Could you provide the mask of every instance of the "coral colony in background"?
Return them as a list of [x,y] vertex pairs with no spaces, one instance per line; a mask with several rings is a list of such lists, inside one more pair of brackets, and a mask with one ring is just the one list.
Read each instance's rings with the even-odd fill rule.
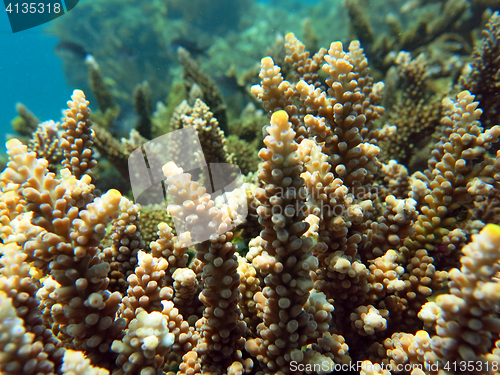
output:
[[[99,110],[91,114],[84,92],[75,89],[61,122],[41,122],[21,104],[14,125],[20,136],[6,144],[9,161],[0,176],[0,265],[0,369],[2,374],[138,374],[300,374],[350,370],[366,374],[500,374],[500,154],[498,150],[500,134],[500,16],[487,10],[487,1],[445,2],[442,14],[414,29],[402,30],[397,18],[389,18],[390,33],[374,38],[376,26],[363,16],[363,4],[348,0],[349,18],[361,36],[348,44],[333,41],[328,48],[314,48],[314,54],[291,32],[260,65],[260,82],[252,86],[241,76],[241,86],[255,99],[236,117],[230,113],[216,82],[202,72],[186,47],[178,51],[185,76],[175,95],[153,110],[151,86],[145,81],[133,90],[136,113],[129,122],[135,127],[127,138],[117,139],[118,128],[126,122],[120,115],[121,106],[95,56],[86,55],[90,82]],[[214,200],[202,185],[203,176],[191,175],[173,162],[163,164],[164,186],[169,198],[167,211],[153,202],[133,203],[128,185],[137,172],[128,168],[128,157],[138,148],[167,132],[183,129],[195,129],[207,163],[237,164],[245,176],[242,188],[228,193],[227,201]],[[466,11],[490,17],[467,55],[443,48],[454,40],[469,45],[458,23]],[[184,144],[173,142],[167,151],[184,157]],[[429,54],[419,54],[413,43],[418,34]],[[432,1],[406,2],[407,9],[420,9]],[[175,233],[172,216],[185,225],[186,233]],[[237,210],[244,204],[249,213],[242,223]],[[374,80],[367,56],[373,60],[376,75],[386,82]],[[185,237],[197,245],[187,247]]]

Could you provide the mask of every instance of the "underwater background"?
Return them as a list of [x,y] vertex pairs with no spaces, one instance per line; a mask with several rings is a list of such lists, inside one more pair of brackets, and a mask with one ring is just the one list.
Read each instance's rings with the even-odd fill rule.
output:
[[[58,43],[58,39],[45,31],[50,26],[46,24],[16,34],[12,33],[7,14],[2,12],[0,16],[0,47],[6,57],[2,59],[0,66],[0,76],[4,89],[0,94],[1,109],[0,114],[0,128],[3,133],[8,133],[11,129],[10,122],[15,115],[15,105],[19,100],[26,104],[41,120],[57,117],[60,112],[60,107],[64,104],[72,90],[66,81],[63,72],[61,59],[53,52]],[[47,93],[51,95],[52,100],[48,103],[43,103],[39,98]],[[304,4],[315,4],[318,0],[301,0],[296,3],[300,7]],[[99,17],[99,10],[93,10],[94,16]],[[78,15],[81,9],[77,8],[73,11]],[[272,0],[262,0],[261,3],[268,3]],[[92,0],[81,0],[80,3],[89,2]],[[56,24],[60,21],[55,19]]]
[[0,239],[0,375],[221,375],[322,374],[403,375],[500,374],[500,0],[81,0],[66,14],[42,25],[12,34],[7,13],[0,15],[0,135]]
[[[1,108],[0,115],[0,120],[3,143],[5,139],[5,134],[11,132],[10,122],[16,116],[15,105],[18,101],[22,101],[29,105],[39,118],[45,119],[56,117],[60,114],[60,103],[64,103],[71,91],[65,80],[61,67],[61,61],[53,52],[57,39],[43,33],[41,26],[13,35],[6,12],[1,12],[0,19],[0,46],[3,56],[0,66],[0,75],[3,89],[0,95]],[[48,103],[39,99],[47,95],[54,99]]]

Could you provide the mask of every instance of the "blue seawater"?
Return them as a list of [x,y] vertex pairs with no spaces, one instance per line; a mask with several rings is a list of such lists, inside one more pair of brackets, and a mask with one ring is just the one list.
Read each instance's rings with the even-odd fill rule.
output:
[[[6,133],[14,133],[11,127],[11,121],[16,115],[15,106],[17,102],[22,102],[42,121],[49,119],[59,120],[61,116],[61,109],[65,107],[71,95],[72,90],[67,86],[61,66],[61,61],[54,53],[54,48],[57,43],[57,39],[42,33],[43,25],[13,34],[9,24],[7,13],[2,10],[0,14],[0,49],[1,53],[0,64],[0,145],[4,145]],[[4,146],[0,148],[0,152],[4,152]]]

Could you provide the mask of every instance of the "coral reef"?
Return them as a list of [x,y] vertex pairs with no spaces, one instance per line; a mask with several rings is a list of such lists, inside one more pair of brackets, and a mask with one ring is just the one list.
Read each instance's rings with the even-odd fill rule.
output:
[[[429,85],[424,57],[399,53],[396,70],[402,91],[384,90],[384,83],[374,80],[361,42],[334,42],[311,53],[293,33],[286,34],[281,59],[262,58],[259,80],[250,90],[269,116],[262,139],[257,133],[263,113],[251,106],[242,111],[248,119],[227,123],[227,128],[254,147],[262,142],[256,176],[252,154],[245,163],[247,184],[215,198],[202,184],[199,171],[182,169],[172,161],[161,164],[161,190],[169,196],[167,210],[160,204],[142,207],[114,188],[98,191],[96,172],[104,157],[127,179],[147,179],[127,163],[137,149],[151,169],[167,151],[151,137],[164,116],[153,112],[150,84],[143,83],[134,91],[138,119],[129,139],[118,140],[112,135],[114,101],[97,66],[90,66],[100,112],[93,118],[83,91],[75,89],[62,123],[48,122],[34,125],[32,116],[23,116],[33,134],[29,146],[14,138],[6,143],[9,160],[0,177],[0,371],[4,374],[111,374],[116,375],[191,374],[286,374],[323,373],[353,369],[363,374],[461,374],[463,362],[476,366],[467,373],[498,373],[500,279],[500,152],[495,152],[500,136],[500,126],[489,112],[483,119],[483,99],[489,103],[490,87],[477,86],[492,78],[491,67],[497,65],[498,14],[493,14],[472,64],[459,81],[482,92],[459,90],[436,99]],[[198,135],[208,163],[236,164],[243,154],[233,155],[216,114],[226,113],[219,91],[208,93],[214,85],[185,54],[188,95],[174,110],[168,126],[172,130],[188,130]],[[430,153],[423,164],[411,163],[412,151],[423,146],[414,139],[420,133]],[[167,152],[194,159],[200,155],[184,155],[187,146],[174,141]],[[318,42],[309,24],[307,34],[310,45]],[[240,209],[248,205],[246,219]]]
[[[352,33],[361,41],[374,68],[384,72],[392,65],[399,51],[403,51],[419,53],[425,52],[441,75],[449,74],[449,69],[456,70],[453,66],[457,55],[469,55],[474,44],[472,29],[479,31],[482,25],[477,22],[482,18],[488,18],[492,11],[500,10],[500,5],[494,1],[442,0],[409,0],[403,4],[397,1],[369,2],[361,0],[347,0],[346,4],[351,24]],[[386,17],[378,17],[379,13]]]
[[414,168],[415,159],[419,159],[418,150],[430,143],[430,137],[439,125],[442,114],[441,95],[432,91],[429,87],[429,82],[427,62],[423,53],[412,60],[409,52],[400,52],[395,62],[399,81],[397,86],[401,90],[401,94],[390,108],[385,122],[395,127],[387,137],[386,144],[382,144],[386,159],[394,159],[403,164]]
[[483,111],[482,123],[488,128],[496,124],[500,123],[499,112],[499,105],[496,97],[500,86],[500,15],[494,14],[489,21],[483,33],[484,37],[474,50],[474,59],[472,68],[469,75],[463,76],[460,83],[460,89],[467,89],[477,98]]

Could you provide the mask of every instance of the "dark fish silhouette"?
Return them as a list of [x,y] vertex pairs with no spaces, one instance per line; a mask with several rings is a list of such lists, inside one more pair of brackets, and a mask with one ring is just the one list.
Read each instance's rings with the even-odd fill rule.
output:
[[82,60],[85,60],[86,56],[91,53],[87,52],[83,46],[77,43],[69,41],[60,41],[56,46],[54,51],[58,55],[68,55],[73,58]]
[[182,47],[185,49],[194,57],[201,55],[204,55],[209,47],[209,45],[205,46],[200,45],[198,42],[183,37],[174,38],[170,43],[167,48],[172,51],[177,51],[178,47]]

